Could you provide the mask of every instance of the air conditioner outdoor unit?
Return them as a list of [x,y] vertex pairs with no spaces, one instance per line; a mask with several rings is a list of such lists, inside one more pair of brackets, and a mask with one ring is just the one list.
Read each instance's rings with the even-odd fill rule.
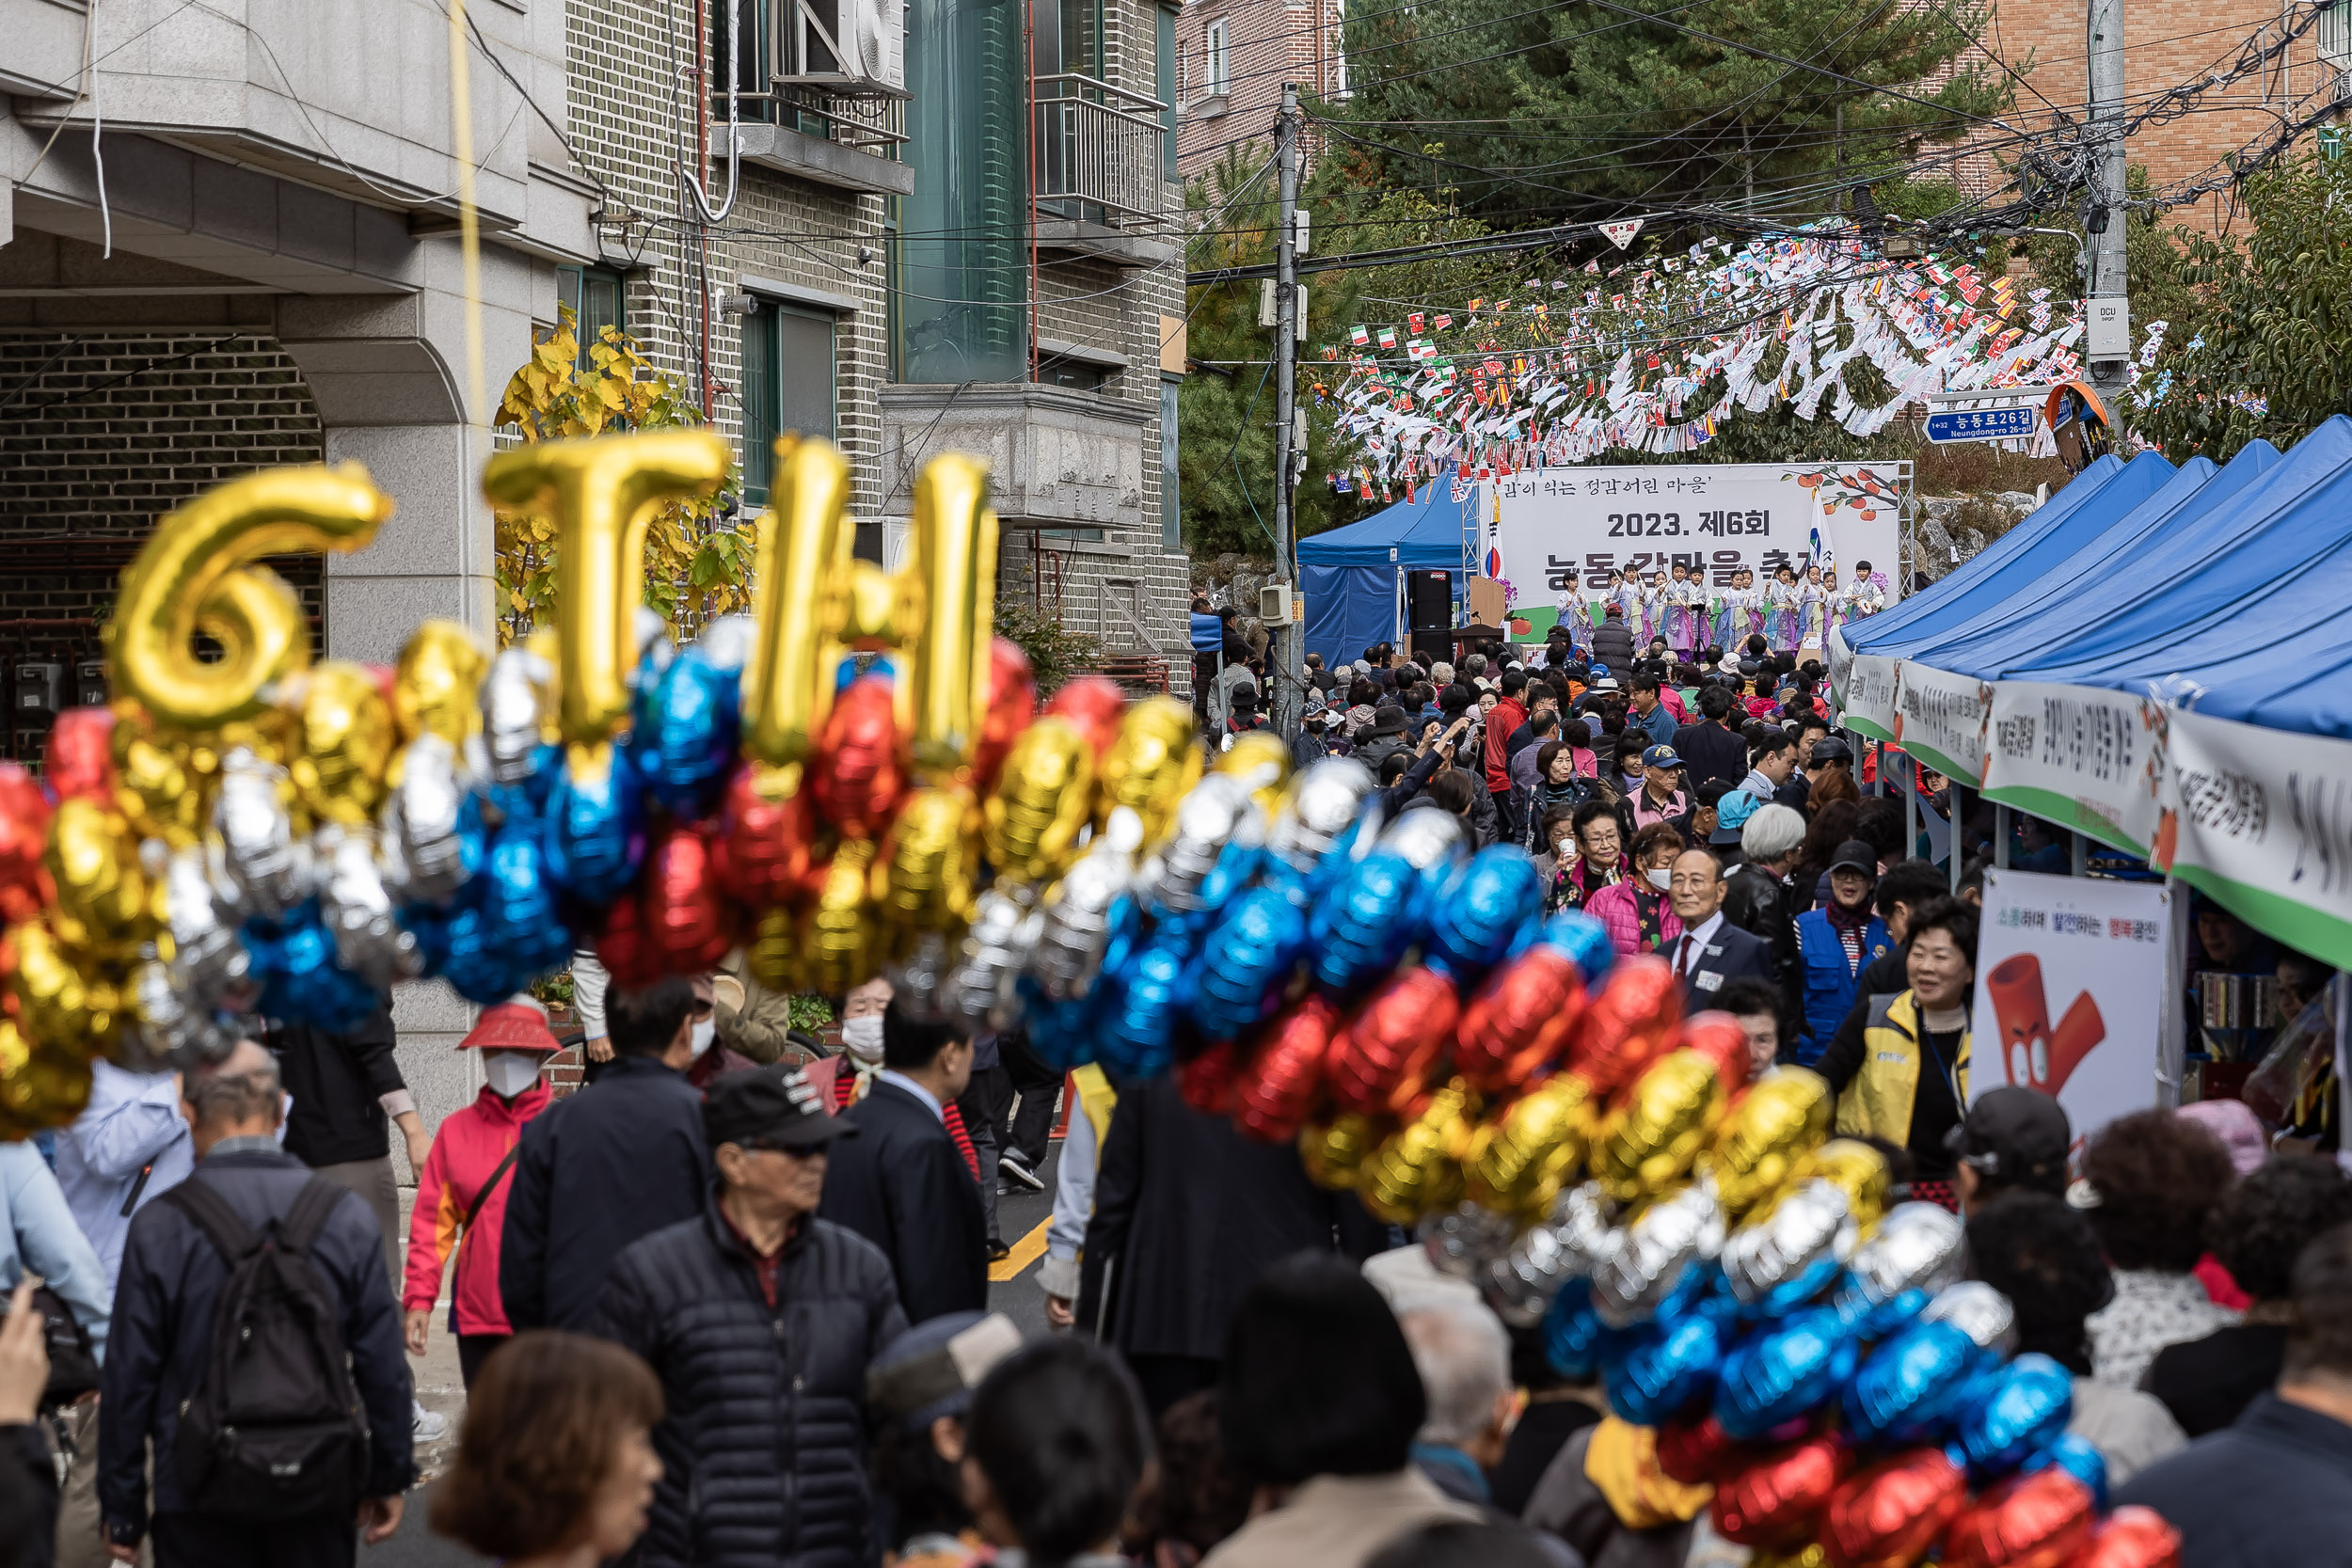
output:
[[904,53],[904,8],[902,0],[787,0],[774,10],[779,36],[774,41],[775,79],[779,84],[816,87],[839,95],[905,97]]

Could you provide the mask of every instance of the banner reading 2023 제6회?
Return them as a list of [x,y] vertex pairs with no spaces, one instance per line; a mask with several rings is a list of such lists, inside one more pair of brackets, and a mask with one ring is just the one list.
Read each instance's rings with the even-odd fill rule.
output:
[[1739,567],[1748,568],[1759,588],[1785,563],[1799,573],[1819,558],[1850,582],[1862,561],[1891,585],[1897,580],[1901,477],[1894,464],[1760,464],[1549,468],[1482,483],[1479,503],[1483,572],[1512,582],[1519,613],[1558,610],[1563,598],[1587,605],[1602,596],[1612,569],[1646,576],[1682,562],[1702,576],[1710,594],[1729,589]]

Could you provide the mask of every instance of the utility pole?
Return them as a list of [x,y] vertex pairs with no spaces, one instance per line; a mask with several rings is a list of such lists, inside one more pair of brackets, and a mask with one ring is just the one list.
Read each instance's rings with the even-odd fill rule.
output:
[[2087,280],[2088,326],[2085,356],[2095,387],[2110,405],[2123,388],[2131,351],[2125,246],[2127,156],[2123,125],[2125,111],[2124,0],[2090,0],[2088,46],[2090,127],[2098,139],[2094,198],[2090,212],[2090,276]]
[[[1297,578],[1294,558],[1293,498],[1299,454],[1295,438],[1295,356],[1300,324],[1297,319],[1296,248],[1298,169],[1298,96],[1296,84],[1284,83],[1277,129],[1278,210],[1275,293],[1276,457],[1275,530],[1277,582],[1295,588]],[[1286,743],[1298,736],[1303,715],[1303,628],[1293,619],[1269,628],[1269,677],[1272,688],[1272,720]]]

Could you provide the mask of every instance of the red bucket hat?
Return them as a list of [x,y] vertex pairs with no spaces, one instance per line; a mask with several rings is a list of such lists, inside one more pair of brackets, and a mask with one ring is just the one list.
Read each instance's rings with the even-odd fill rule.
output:
[[485,1007],[473,1030],[459,1042],[459,1049],[532,1051],[553,1053],[562,1048],[549,1029],[545,1013],[535,1004],[525,1001],[511,1001]]

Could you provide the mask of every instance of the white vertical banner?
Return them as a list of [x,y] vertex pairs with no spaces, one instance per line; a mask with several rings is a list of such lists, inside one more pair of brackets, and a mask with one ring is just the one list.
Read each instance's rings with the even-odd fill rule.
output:
[[1993,688],[1973,677],[1954,674],[1914,660],[1902,660],[1898,676],[1893,739],[1935,769],[1973,786],[1981,781],[1985,768],[1986,730],[1993,705]]
[[2162,758],[2157,737],[2160,724],[2156,704],[2127,693],[2093,688],[2034,682],[2000,682],[1994,689],[1983,786],[1986,797],[2145,858],[2156,836]]
[[1897,738],[1897,699],[1901,660],[1891,657],[1862,654],[1851,657],[1841,691],[1842,715],[1847,726],[1874,740],[1892,741]]
[[2159,883],[2063,877],[1998,869],[1986,873],[1972,1017],[1971,1102],[1994,1087],[2011,1084],[2051,1094],[2066,1111],[2077,1140],[2120,1116],[2166,1101],[2162,1046],[2169,1020],[2168,974],[2178,891]]

